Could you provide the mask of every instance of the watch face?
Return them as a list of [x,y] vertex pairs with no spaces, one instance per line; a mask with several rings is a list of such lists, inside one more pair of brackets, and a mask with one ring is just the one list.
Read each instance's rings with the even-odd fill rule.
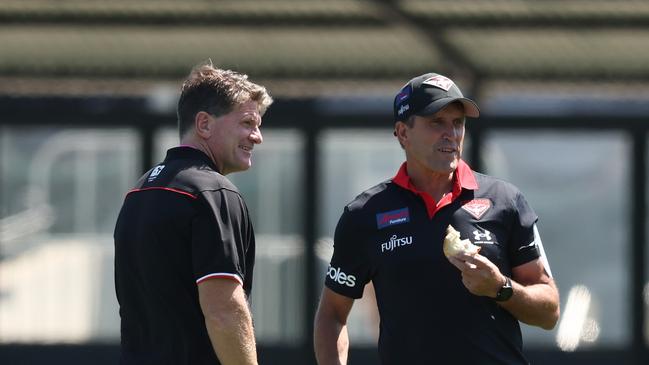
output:
[[496,300],[499,301],[505,301],[511,298],[512,294],[513,294],[513,290],[511,286],[506,286],[501,288],[499,292],[497,294]]
[[502,287],[501,287],[496,296],[495,300],[498,301],[505,301],[509,299],[510,299],[513,294],[513,289],[511,283],[511,279],[507,277],[506,280],[506,284]]

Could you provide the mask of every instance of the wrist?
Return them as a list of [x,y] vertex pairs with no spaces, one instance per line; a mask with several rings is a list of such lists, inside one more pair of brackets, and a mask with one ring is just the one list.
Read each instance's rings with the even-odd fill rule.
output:
[[501,286],[498,290],[494,299],[495,300],[499,302],[504,302],[508,300],[512,297],[513,293],[513,288],[511,280],[509,277],[503,275],[503,281]]

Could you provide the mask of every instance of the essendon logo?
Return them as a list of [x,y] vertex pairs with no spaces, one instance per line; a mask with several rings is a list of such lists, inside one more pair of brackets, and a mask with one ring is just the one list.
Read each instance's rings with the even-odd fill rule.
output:
[[380,229],[393,225],[405,223],[409,222],[409,212],[408,208],[404,208],[400,209],[377,214],[376,217],[377,223],[377,227]]
[[476,219],[480,220],[491,206],[491,201],[488,199],[474,199],[464,203],[461,208],[469,213]]
[[445,90],[443,91],[447,91],[454,85],[453,81],[446,77],[441,75],[435,75],[422,82],[422,84],[427,84]]

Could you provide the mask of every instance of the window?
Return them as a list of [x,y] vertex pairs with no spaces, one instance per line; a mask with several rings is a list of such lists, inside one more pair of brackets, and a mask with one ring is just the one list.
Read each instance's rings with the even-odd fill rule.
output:
[[629,298],[629,213],[628,200],[630,141],[625,134],[617,132],[541,132],[537,131],[521,132],[491,132],[485,140],[484,162],[488,173],[517,185],[540,218],[538,224],[542,240],[561,294],[562,317],[557,327],[551,333],[527,326],[522,326],[526,347],[558,347],[566,351],[596,347],[617,348],[628,345],[630,338],[630,307],[624,298]]
[[0,343],[18,342],[75,343],[90,341],[116,341],[119,337],[119,320],[113,282],[113,248],[112,233],[124,194],[135,181],[139,157],[138,138],[133,130],[59,129],[43,128],[4,128],[0,130],[0,189],[2,201],[0,216]]

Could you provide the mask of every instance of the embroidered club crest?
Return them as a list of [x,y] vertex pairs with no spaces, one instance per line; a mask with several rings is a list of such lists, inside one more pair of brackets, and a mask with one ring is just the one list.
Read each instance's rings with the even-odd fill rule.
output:
[[435,75],[422,82],[422,84],[425,84],[433,86],[445,90],[443,91],[447,91],[454,85],[453,81],[446,77],[441,75]]
[[464,203],[461,208],[466,211],[478,220],[482,218],[487,211],[491,206],[491,201],[488,199],[474,199]]

